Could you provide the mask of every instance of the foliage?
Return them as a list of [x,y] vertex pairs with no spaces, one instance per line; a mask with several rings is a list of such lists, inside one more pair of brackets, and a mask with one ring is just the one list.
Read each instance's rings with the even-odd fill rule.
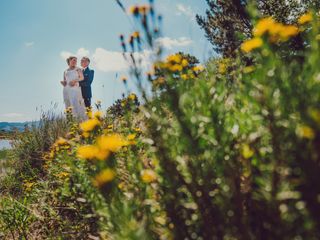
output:
[[[272,17],[279,22],[288,24],[292,23],[309,8],[313,7],[316,9],[320,9],[319,1],[310,0],[298,1],[274,0],[268,1],[260,0],[256,1],[238,0],[230,0],[226,1],[214,0],[206,0],[209,8],[206,12],[205,16],[197,15],[197,21],[199,25],[205,32],[206,37],[212,44],[215,51],[225,57],[235,56],[235,52],[239,47],[243,40],[251,37],[252,27],[251,19],[246,9],[251,3],[257,11],[254,15],[259,18],[266,17]],[[297,47],[302,44],[303,43],[297,43]]]
[[[140,47],[149,47],[156,53],[154,64],[159,69],[143,76],[138,54],[126,59],[131,63],[132,80],[137,84],[143,104],[138,105],[137,95],[129,95],[104,113],[98,103],[96,111],[88,111],[88,120],[78,123],[67,109],[65,119],[56,118],[47,122],[46,127],[33,128],[21,136],[14,149],[16,162],[27,159],[37,174],[16,168],[12,176],[20,174],[21,191],[8,202],[10,192],[0,197],[0,215],[0,223],[2,235],[7,238],[11,235],[27,238],[48,239],[209,239],[308,239],[315,240],[320,238],[320,233],[319,174],[320,108],[319,104],[320,76],[319,66],[320,28],[319,16],[311,11],[298,19],[299,25],[283,24],[271,18],[264,18],[256,22],[252,38],[241,44],[241,52],[234,58],[219,58],[208,61],[204,66],[193,63],[183,54],[179,53],[163,58],[156,42],[160,31],[149,31],[159,26],[152,0],[148,6],[134,6],[131,11],[134,19],[145,31],[144,37],[139,33],[129,44],[140,43]],[[301,35],[307,46],[298,52],[302,58],[290,57],[285,53],[291,49],[287,44],[296,35]],[[41,168],[32,162],[33,156],[41,157]],[[141,87],[146,80],[154,87],[149,91]],[[154,81],[159,77],[159,72],[164,81],[162,85],[155,85]],[[250,66],[242,61],[244,56],[252,59]],[[20,219],[8,227],[6,219]],[[61,123],[66,132],[57,129]]]

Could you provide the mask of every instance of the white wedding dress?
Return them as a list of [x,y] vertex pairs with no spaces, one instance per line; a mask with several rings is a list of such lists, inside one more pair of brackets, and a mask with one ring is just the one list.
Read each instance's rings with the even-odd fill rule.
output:
[[79,80],[79,68],[76,68],[71,70],[67,69],[64,73],[64,79],[66,82],[66,86],[64,86],[63,90],[63,94],[65,105],[66,109],[67,108],[71,107],[74,116],[82,120],[86,118],[84,101],[82,95],[81,89],[78,82],[75,86],[70,86],[70,82],[74,80],[80,81]]

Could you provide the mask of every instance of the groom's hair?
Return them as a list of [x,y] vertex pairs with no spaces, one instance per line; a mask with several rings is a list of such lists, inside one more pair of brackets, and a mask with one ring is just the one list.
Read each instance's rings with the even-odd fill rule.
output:
[[68,66],[70,62],[70,61],[75,58],[77,57],[74,56],[70,56],[70,57],[66,59]]
[[90,59],[87,57],[83,57],[82,60],[85,60],[89,62],[90,64]]

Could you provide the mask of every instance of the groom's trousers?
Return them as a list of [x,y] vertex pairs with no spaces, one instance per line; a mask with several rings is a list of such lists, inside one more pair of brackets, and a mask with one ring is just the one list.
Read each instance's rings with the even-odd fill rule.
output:
[[85,107],[87,108],[91,108],[91,98],[84,98]]

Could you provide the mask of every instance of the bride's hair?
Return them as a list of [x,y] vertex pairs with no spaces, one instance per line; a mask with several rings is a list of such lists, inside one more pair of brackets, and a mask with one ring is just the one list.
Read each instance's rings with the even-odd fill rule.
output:
[[67,64],[69,65],[71,60],[78,57],[73,56],[70,56],[70,57],[66,59]]

